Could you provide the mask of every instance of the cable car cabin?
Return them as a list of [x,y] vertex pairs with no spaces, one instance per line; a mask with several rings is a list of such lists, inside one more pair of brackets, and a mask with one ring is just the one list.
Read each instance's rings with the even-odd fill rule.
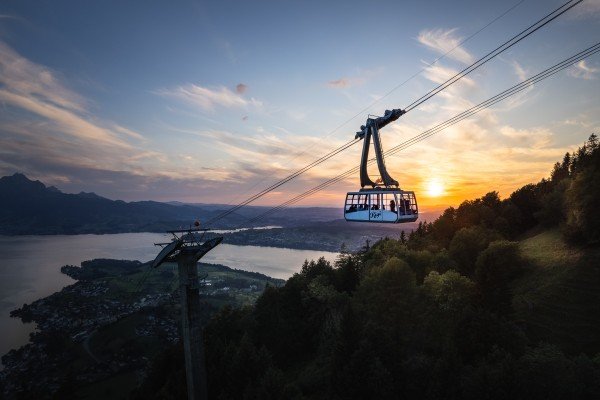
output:
[[344,211],[345,220],[359,222],[401,223],[412,222],[417,221],[418,215],[418,210],[416,198],[414,192],[397,189],[369,189],[356,192],[351,192],[347,193]]
[[[355,134],[355,139],[363,139],[363,147],[360,168],[360,185],[361,189],[357,192],[351,192],[347,193],[344,209],[345,221],[385,223],[404,223],[417,221],[418,215],[418,208],[415,194],[411,191],[404,191],[399,188],[399,183],[389,175],[386,168],[379,134],[379,130],[400,117],[406,112],[400,108],[392,110],[386,110],[383,117],[372,118],[369,116],[365,125],[361,126],[361,130]],[[375,182],[370,178],[367,169],[368,165],[371,161],[369,155],[371,139],[374,147],[380,177]]]

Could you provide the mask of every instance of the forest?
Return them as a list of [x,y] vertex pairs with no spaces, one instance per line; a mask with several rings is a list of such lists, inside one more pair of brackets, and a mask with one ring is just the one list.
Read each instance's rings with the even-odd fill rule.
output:
[[[205,340],[209,397],[215,399],[600,399],[600,227],[600,147],[594,134],[579,148],[555,164],[548,179],[522,187],[503,200],[495,191],[447,210],[433,222],[422,222],[415,231],[368,245],[356,253],[342,253],[333,266],[323,259],[308,262],[281,287],[267,287],[254,306],[221,309],[205,327]],[[161,354],[133,398],[186,398],[182,347],[176,345]]]

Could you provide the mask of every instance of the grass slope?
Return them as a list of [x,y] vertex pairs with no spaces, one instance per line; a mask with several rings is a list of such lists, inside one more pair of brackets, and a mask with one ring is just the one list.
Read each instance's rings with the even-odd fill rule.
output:
[[513,303],[517,319],[522,322],[528,334],[533,340],[554,343],[558,345],[566,352],[571,354],[586,353],[591,356],[600,353],[600,248],[578,248],[570,246],[564,242],[559,230],[550,230],[521,241],[520,246],[523,255],[531,261],[531,270],[515,283]]

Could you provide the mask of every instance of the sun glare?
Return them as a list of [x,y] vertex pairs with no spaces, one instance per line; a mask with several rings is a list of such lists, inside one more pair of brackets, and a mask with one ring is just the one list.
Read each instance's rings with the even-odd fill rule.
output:
[[427,192],[430,197],[438,197],[442,195],[444,191],[444,188],[442,184],[439,180],[432,180],[428,182],[427,187]]

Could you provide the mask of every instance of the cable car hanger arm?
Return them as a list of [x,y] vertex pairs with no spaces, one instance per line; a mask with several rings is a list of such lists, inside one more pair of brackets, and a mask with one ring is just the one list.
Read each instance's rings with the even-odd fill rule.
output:
[[386,110],[383,117],[373,118],[368,118],[367,121],[366,126],[364,125],[361,126],[361,131],[357,132],[354,139],[363,139],[367,132],[369,126],[375,126],[378,130],[386,126],[390,123],[395,121],[402,115],[406,113],[406,111],[401,109],[394,109],[392,110]]
[[372,181],[368,175],[367,166],[369,154],[371,138],[372,136],[375,150],[378,168],[382,182],[381,183],[387,187],[399,187],[399,183],[389,175],[386,168],[384,159],[379,130],[397,119],[407,111],[398,108],[393,110],[386,110],[383,117],[373,118],[368,118],[366,124],[361,127],[361,131],[357,132],[355,138],[358,139],[364,139],[361,159],[360,174],[361,189],[368,185],[374,188],[380,183]]

